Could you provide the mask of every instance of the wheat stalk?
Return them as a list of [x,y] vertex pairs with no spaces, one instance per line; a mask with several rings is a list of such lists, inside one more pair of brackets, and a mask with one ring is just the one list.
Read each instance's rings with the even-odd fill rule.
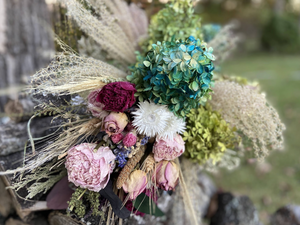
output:
[[154,155],[153,153],[150,153],[145,160],[142,167],[142,170],[146,172],[147,174],[152,172],[154,168],[155,164]]
[[146,147],[146,146],[141,145],[138,152],[131,158],[130,158],[125,166],[122,170],[118,177],[116,185],[117,188],[120,189],[128,178],[131,172],[137,164],[141,159],[144,154]]

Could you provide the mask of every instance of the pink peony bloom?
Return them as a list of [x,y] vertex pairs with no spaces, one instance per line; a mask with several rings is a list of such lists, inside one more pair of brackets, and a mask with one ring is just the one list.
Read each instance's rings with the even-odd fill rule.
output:
[[125,136],[121,133],[116,133],[118,134],[114,134],[111,136],[111,140],[114,142],[112,143],[116,143],[115,144],[120,142],[124,137]]
[[163,139],[157,138],[155,143],[153,147],[154,158],[156,162],[158,162],[162,160],[173,160],[181,155],[185,150],[185,143],[182,138],[179,134],[176,134],[174,139],[171,140],[166,138],[167,139]]
[[105,118],[104,123],[104,128],[106,133],[110,136],[114,134],[117,134],[122,132],[126,126],[128,122],[127,114],[123,113],[112,112]]
[[155,172],[156,174],[157,175],[152,178],[157,185],[157,186],[167,191],[175,189],[176,185],[178,184],[179,178],[179,169],[177,165],[173,162],[164,160],[157,163]]
[[130,147],[136,144],[137,140],[137,136],[135,130],[132,131],[134,132],[131,132],[127,133],[123,140],[123,142],[124,146],[129,147]]
[[101,90],[102,89],[98,89],[98,90],[93,91],[89,94],[88,99],[88,107],[87,107],[90,112],[91,112],[93,116],[102,119],[104,118],[110,113],[106,111],[102,109],[105,107],[103,106],[105,105],[97,101],[96,100],[96,99],[98,95]]
[[105,85],[99,93],[97,97],[97,101],[105,105],[104,110],[106,110],[118,112],[123,112],[134,104],[136,100],[134,96],[135,92],[136,92],[135,85],[136,84],[132,84],[129,82],[114,82],[106,85]]
[[110,173],[112,172],[115,165],[115,156],[112,152],[109,147],[100,147],[95,153],[94,150],[97,144],[89,143],[84,143],[79,145],[75,146],[69,150],[66,159],[65,166],[68,173],[68,177],[69,181],[82,188],[86,188],[91,191],[98,192],[106,186],[110,178]]
[[144,191],[147,185],[147,176],[145,172],[141,170],[136,170],[132,172],[129,177],[123,185],[123,190],[129,195],[129,199],[132,200],[136,199],[136,197]]

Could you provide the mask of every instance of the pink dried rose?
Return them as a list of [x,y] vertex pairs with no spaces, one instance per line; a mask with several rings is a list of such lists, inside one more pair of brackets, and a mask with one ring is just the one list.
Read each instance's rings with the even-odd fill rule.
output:
[[94,151],[96,144],[90,143],[84,143],[79,145],[72,147],[68,152],[66,159],[65,166],[68,173],[68,177],[69,181],[82,188],[86,188],[91,191],[98,192],[106,186],[110,178],[110,173],[112,172],[115,165],[115,156],[112,152],[109,147],[100,147],[98,150]]
[[112,142],[116,144],[117,143],[118,143],[123,140],[124,136],[122,133],[116,133],[118,134],[113,134],[111,137]]
[[104,120],[104,129],[106,133],[110,136],[114,134],[117,134],[122,132],[126,126],[128,122],[128,118],[126,114],[124,113],[111,112]]
[[127,133],[123,140],[123,142],[124,146],[129,147],[130,147],[136,144],[137,140],[137,138],[136,131],[134,130],[131,132]]
[[177,165],[172,161],[169,161],[163,160],[156,164],[155,176],[153,176],[154,183],[155,181],[157,185],[157,186],[167,191],[175,189],[176,185],[177,186],[179,179],[179,169]]
[[101,119],[105,118],[109,113],[102,108],[104,108],[104,104],[100,103],[101,102],[96,101],[96,99],[98,95],[101,90],[102,89],[98,89],[98,90],[93,91],[89,94],[88,99],[88,107],[87,107],[90,112],[91,112],[93,116]]
[[128,193],[130,201],[131,200],[133,200],[144,191],[147,185],[147,176],[145,172],[141,170],[136,170],[132,172],[129,177],[123,185],[123,190],[127,193]]
[[104,110],[106,110],[118,112],[123,112],[134,104],[136,100],[134,96],[135,92],[136,94],[135,84],[131,84],[130,82],[114,82],[106,85],[105,85],[99,93],[97,97],[97,101],[105,105]]
[[173,160],[181,155],[182,155],[185,150],[185,143],[182,138],[179,134],[176,134],[174,138],[174,139],[171,140],[167,138],[165,139],[157,138],[155,143],[153,147],[154,158],[156,162],[158,162],[162,160]]

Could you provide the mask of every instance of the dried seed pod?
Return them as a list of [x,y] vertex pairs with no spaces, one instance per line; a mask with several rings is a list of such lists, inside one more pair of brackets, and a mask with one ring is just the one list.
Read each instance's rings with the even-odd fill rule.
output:
[[128,178],[131,172],[137,164],[141,159],[144,154],[146,147],[147,146],[142,146],[138,149],[140,150],[131,158],[130,158],[125,166],[122,170],[118,177],[116,185],[117,188],[120,189]]

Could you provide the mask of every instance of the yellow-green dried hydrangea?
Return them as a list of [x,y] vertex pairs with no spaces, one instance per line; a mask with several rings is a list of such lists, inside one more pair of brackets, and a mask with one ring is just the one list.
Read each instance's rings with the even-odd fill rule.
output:
[[185,156],[192,159],[200,164],[204,164],[208,159],[213,159],[214,162],[217,162],[221,157],[227,148],[233,149],[232,148],[239,144],[240,140],[235,134],[236,129],[231,127],[221,116],[218,112],[212,111],[211,107],[207,103],[206,107],[201,106],[200,108],[191,110],[190,114],[187,115],[186,124],[187,129],[185,133],[183,138],[186,144]]

